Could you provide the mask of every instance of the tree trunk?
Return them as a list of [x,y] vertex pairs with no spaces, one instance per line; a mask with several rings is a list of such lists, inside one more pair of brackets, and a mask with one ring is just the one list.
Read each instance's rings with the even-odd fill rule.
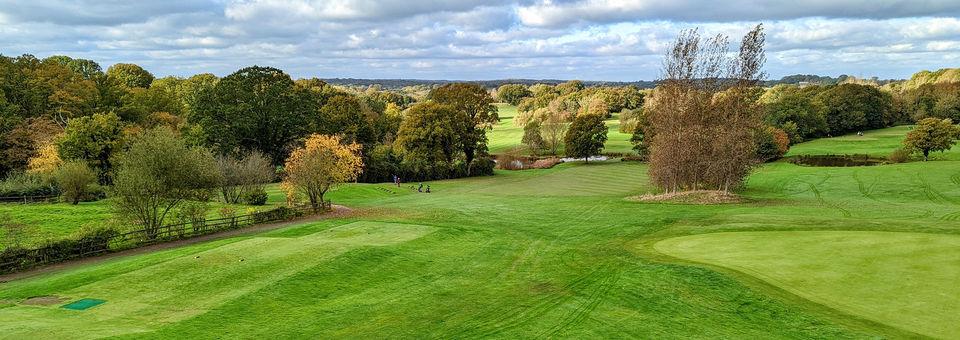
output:
[[465,153],[466,163],[467,177],[469,177],[471,173],[471,167],[472,161],[475,156],[475,150],[472,148],[465,148],[464,153]]
[[929,151],[931,150],[926,149],[924,151],[923,149],[924,161],[927,161],[928,159]]

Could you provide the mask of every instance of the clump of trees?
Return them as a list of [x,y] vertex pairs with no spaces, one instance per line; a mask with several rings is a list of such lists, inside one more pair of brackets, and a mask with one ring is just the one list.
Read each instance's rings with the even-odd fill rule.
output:
[[576,117],[571,124],[564,137],[565,151],[568,157],[577,158],[582,158],[588,163],[589,157],[600,154],[607,139],[608,128],[605,124],[602,116],[597,114],[584,114]]
[[951,119],[926,118],[919,121],[917,125],[908,133],[902,143],[905,149],[920,152],[923,156],[924,161],[928,161],[930,152],[943,151],[950,150],[960,137],[960,128],[954,125]]
[[[157,77],[136,64],[117,64],[104,71],[95,61],[58,56],[41,59],[26,55],[13,58],[0,55],[0,179],[13,176],[32,179],[11,181],[11,193],[57,193],[53,175],[63,162],[83,161],[97,173],[99,183],[109,188],[115,174],[115,161],[140,134],[156,128],[168,129],[188,146],[202,146],[219,156],[223,167],[247,168],[246,156],[254,152],[265,156],[271,169],[282,173],[285,160],[311,134],[340,135],[344,142],[360,144],[364,166],[357,180],[369,182],[387,181],[395,174],[411,180],[433,179],[492,174],[493,164],[488,155],[486,133],[498,120],[493,98],[487,89],[477,84],[418,85],[398,90],[385,90],[378,86],[334,86],[318,79],[294,79],[279,69],[256,66],[243,68],[223,78],[208,73],[186,77]],[[403,140],[416,140],[423,131],[411,125],[401,137],[400,125],[409,115],[405,112],[418,102],[432,102],[449,108],[456,119],[441,118],[456,133],[442,164],[427,166],[436,150],[406,153]],[[224,178],[219,195],[227,202],[259,203],[265,201],[266,193],[233,176],[247,177],[230,170],[222,172]],[[526,86],[512,86],[518,93],[512,101],[522,100],[529,91]],[[28,183],[45,185],[27,189],[19,185]],[[507,86],[502,93],[506,96],[511,90]],[[267,166],[260,163],[257,168],[264,170]]]
[[478,156],[485,157],[488,153],[486,131],[491,129],[499,120],[497,108],[493,105],[493,98],[484,88],[476,84],[454,83],[441,86],[431,92],[428,98],[440,104],[449,106],[455,113],[452,121],[453,127],[459,136],[457,143],[464,156],[467,177],[471,174],[471,170],[475,166],[474,161]]
[[147,131],[132,142],[128,150],[117,157],[117,168],[112,187],[113,202],[118,212],[141,225],[145,229],[147,239],[156,238],[158,230],[164,223],[170,213],[178,208],[186,201],[192,200],[205,202],[221,180],[216,161],[212,153],[204,147],[189,146],[185,140],[169,129],[163,128],[157,128]]
[[83,160],[97,170],[100,184],[106,185],[111,183],[113,166],[112,161],[115,152],[121,148],[124,136],[123,125],[119,116],[113,113],[100,113],[89,116],[79,117],[69,121],[61,137],[57,139],[57,146],[60,158],[68,160]]
[[883,88],[893,94],[894,109],[898,114],[906,119],[917,121],[926,118],[948,118],[954,121],[960,121],[960,77],[956,76],[960,73],[960,69],[943,69],[934,73],[926,72],[920,72],[916,74],[909,80],[901,84],[892,84]]
[[398,164],[393,167],[401,177],[410,180],[440,179],[492,174],[494,164],[488,154],[486,133],[498,121],[497,110],[492,104],[493,100],[489,92],[475,84],[454,83],[438,87],[427,96],[429,100],[415,104],[405,110],[391,150],[373,150],[382,155],[377,158],[399,160]]
[[286,175],[282,183],[287,192],[289,202],[294,201],[301,195],[305,195],[314,211],[320,211],[325,203],[324,195],[334,186],[355,180],[360,173],[363,165],[360,155],[360,145],[355,143],[344,144],[339,137],[315,134],[307,138],[304,146],[293,151],[285,163]]
[[[557,155],[564,149],[564,139],[572,122],[581,115],[595,115],[605,119],[617,114],[621,117],[621,132],[632,133],[637,125],[637,120],[644,102],[645,93],[635,86],[609,87],[585,87],[581,81],[570,81],[553,86],[538,83],[528,88],[529,93],[518,102],[518,114],[514,119],[514,123],[525,128],[525,140],[537,142],[532,144],[524,142],[531,154],[547,153]],[[533,134],[540,134],[539,138],[534,138]],[[629,130],[623,130],[626,125]],[[530,145],[538,144],[535,148]]]
[[743,38],[738,54],[731,58],[728,54],[728,38],[721,35],[710,38],[703,38],[697,29],[682,32],[664,59],[664,78],[654,92],[646,113],[649,123],[643,141],[650,141],[650,178],[657,186],[668,192],[707,189],[729,191],[738,186],[757,162],[755,133],[762,125],[763,107],[758,104],[756,87],[763,76],[762,69],[765,59],[763,46],[765,38],[762,27],[758,25]]
[[242,69],[220,80],[211,89],[201,92],[196,111],[193,118],[203,132],[205,144],[210,145],[219,153],[225,153],[258,151],[269,156],[275,164],[280,164],[286,157],[292,144],[306,133],[307,119],[312,113],[308,105],[303,90],[297,87],[289,76],[275,68],[254,66]]
[[512,105],[518,105],[520,101],[532,95],[532,92],[525,86],[521,84],[505,84],[496,89],[497,99],[501,102],[508,103]]
[[802,87],[787,85],[779,85],[767,90],[760,99],[766,106],[765,122],[788,132],[793,143],[815,138],[838,135],[889,126],[906,121],[893,110],[893,100],[891,94],[881,91],[877,86],[847,83],[833,86],[808,86]]

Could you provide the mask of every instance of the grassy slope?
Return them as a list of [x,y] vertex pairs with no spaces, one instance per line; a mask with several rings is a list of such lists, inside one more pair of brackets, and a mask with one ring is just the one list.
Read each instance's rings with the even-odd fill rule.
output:
[[[825,154],[867,154],[873,156],[885,158],[894,150],[900,147],[905,134],[913,126],[899,126],[890,128],[868,131],[862,137],[853,134],[832,138],[827,138],[810,141],[793,147],[786,156],[810,154],[810,155]],[[931,153],[931,160],[960,160],[960,153],[956,149],[943,153]]]
[[[523,127],[519,127],[514,124],[513,119],[517,113],[517,107],[507,104],[496,104],[499,111],[500,123],[496,125],[492,131],[488,131],[487,135],[489,140],[488,145],[491,153],[496,154],[505,152],[510,149],[521,146],[521,142],[523,135]],[[609,153],[633,153],[632,146],[629,141],[631,135],[619,132],[619,118],[615,115],[610,119],[605,122],[609,129],[608,134],[608,140],[603,151]]]
[[[430,183],[436,192],[421,195],[402,188],[391,194],[378,189],[388,185],[350,185],[331,193],[335,201],[365,211],[360,217],[317,223],[117,260],[0,285],[0,329],[0,334],[59,334],[112,334],[154,338],[239,336],[250,337],[532,337],[753,338],[845,338],[875,335],[910,335],[909,331],[901,330],[804,300],[741,274],[683,262],[661,255],[652,246],[664,238],[718,231],[872,230],[958,234],[960,230],[960,162],[940,161],[860,168],[812,168],[783,163],[768,164],[750,178],[745,192],[755,203],[720,206],[701,206],[634,203],[622,197],[652,190],[645,179],[646,166],[638,163],[565,164],[546,170],[499,172],[497,176]],[[14,304],[27,297],[47,294],[107,299],[108,303],[85,312]],[[372,237],[392,242],[384,243],[352,242],[347,250],[319,244],[327,242],[327,231],[354,222],[373,223],[380,229],[351,232],[354,237]],[[235,270],[242,255],[249,270]]]
[[[26,226],[29,235],[21,241],[24,246],[40,245],[44,240],[71,237],[85,228],[93,228],[101,226],[114,216],[114,210],[109,200],[101,200],[94,202],[82,202],[77,205],[61,203],[14,204],[10,203],[0,204],[0,218],[4,218]],[[278,185],[272,185],[267,188],[269,197],[268,205],[259,207],[211,202],[208,214],[209,218],[220,218],[219,209],[228,206],[234,208],[237,214],[245,214],[255,210],[269,209],[277,204],[285,202],[285,198]],[[0,250],[6,242],[5,235],[0,230]]]
[[727,267],[752,275],[811,300],[854,314],[939,338],[960,338],[960,291],[955,278],[960,277],[960,235],[859,231],[765,231],[748,232],[712,233],[666,239],[656,244],[656,249],[672,256]]

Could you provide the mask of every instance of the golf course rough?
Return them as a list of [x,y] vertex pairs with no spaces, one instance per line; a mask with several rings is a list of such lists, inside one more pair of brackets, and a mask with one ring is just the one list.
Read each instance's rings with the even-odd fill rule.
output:
[[755,277],[805,298],[841,311],[932,337],[943,338],[960,338],[960,283],[960,235],[862,231],[765,231],[761,232],[722,232],[670,238],[656,243],[655,248],[664,254],[688,260],[729,268]]

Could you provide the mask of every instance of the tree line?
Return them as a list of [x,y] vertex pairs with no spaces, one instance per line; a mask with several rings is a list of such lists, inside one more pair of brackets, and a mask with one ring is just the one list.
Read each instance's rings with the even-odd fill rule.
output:
[[206,202],[217,197],[228,203],[265,204],[267,197],[263,184],[282,180],[292,203],[304,198],[316,208],[324,204],[323,194],[337,183],[352,181],[383,182],[397,175],[407,180],[428,180],[492,174],[494,163],[488,154],[486,133],[498,119],[493,97],[484,87],[475,84],[453,83],[434,87],[421,96],[371,87],[364,89],[334,86],[318,79],[294,79],[277,68],[255,66],[243,68],[222,78],[211,74],[158,78],[136,64],[116,64],[104,71],[95,61],[58,56],[40,59],[27,55],[16,57],[0,56],[0,177],[0,196],[60,194],[70,203],[112,196],[121,213],[152,229],[171,219],[198,219],[206,213]]

